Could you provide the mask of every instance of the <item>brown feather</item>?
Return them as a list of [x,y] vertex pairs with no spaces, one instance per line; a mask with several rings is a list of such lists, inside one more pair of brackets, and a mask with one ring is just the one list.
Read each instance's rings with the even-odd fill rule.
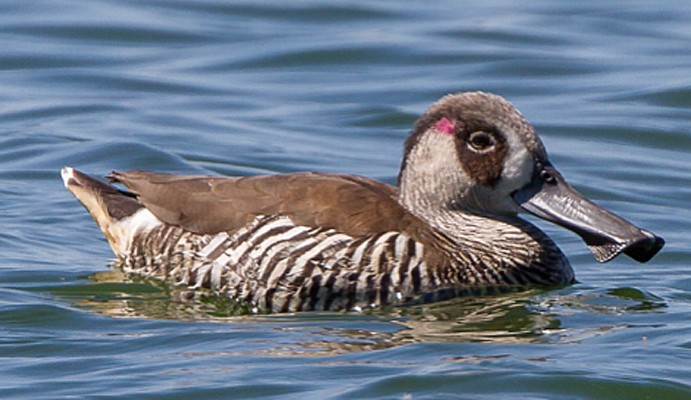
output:
[[349,235],[357,237],[389,231],[401,231],[420,237],[420,229],[424,224],[404,209],[396,200],[397,191],[395,187],[370,179],[357,176],[315,173],[299,173],[269,176],[233,177],[215,177],[166,174],[141,171],[112,172],[109,178],[124,185],[158,218],[164,222],[178,226],[195,233],[212,234],[224,231],[233,231],[247,224],[257,215],[284,215],[290,218],[298,225],[332,228]]

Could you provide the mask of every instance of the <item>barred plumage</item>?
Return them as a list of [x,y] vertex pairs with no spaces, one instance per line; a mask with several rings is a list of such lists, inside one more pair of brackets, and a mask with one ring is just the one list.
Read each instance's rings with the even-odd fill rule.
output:
[[[279,216],[258,216],[250,223],[232,234],[223,232],[213,235],[195,235],[173,226],[161,225],[149,230],[141,230],[125,251],[122,263],[126,271],[168,280],[193,289],[204,288],[226,294],[236,300],[248,302],[262,310],[270,311],[337,310],[372,307],[388,304],[400,304],[413,299],[426,275],[423,247],[401,232],[385,232],[360,240],[331,229],[296,226],[290,218]],[[165,267],[171,265],[177,265],[172,270]]]

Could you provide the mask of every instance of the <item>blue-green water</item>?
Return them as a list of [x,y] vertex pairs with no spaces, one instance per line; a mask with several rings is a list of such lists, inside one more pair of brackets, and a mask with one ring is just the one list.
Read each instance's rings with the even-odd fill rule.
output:
[[[436,399],[440,398],[691,399],[691,3],[684,1],[485,1],[472,5],[454,1],[254,2],[192,1],[14,1],[0,3],[0,398],[344,398]],[[314,170],[363,174],[393,183],[410,126],[429,104],[448,92],[482,89],[506,96],[536,125],[556,165],[575,187],[601,204],[667,239],[667,247],[647,265],[623,257],[601,266],[575,235],[539,221],[571,258],[580,283],[560,290],[471,299],[370,315],[335,313],[232,317],[220,299],[182,300],[170,289],[152,282],[124,280],[109,268],[110,250],[92,220],[61,184],[58,169],[68,164],[101,176],[113,169],[141,168],[184,173],[248,174]]]

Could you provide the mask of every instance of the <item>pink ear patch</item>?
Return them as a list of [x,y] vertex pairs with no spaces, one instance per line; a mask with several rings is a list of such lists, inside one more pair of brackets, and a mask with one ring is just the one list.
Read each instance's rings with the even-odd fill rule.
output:
[[441,132],[453,135],[455,130],[455,125],[452,121],[445,117],[443,117],[434,125],[435,129]]

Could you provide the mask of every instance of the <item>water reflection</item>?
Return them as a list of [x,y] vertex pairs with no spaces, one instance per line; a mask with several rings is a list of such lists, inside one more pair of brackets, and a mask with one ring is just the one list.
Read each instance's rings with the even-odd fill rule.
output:
[[125,274],[120,268],[114,268],[108,271],[100,272],[87,277],[94,283],[76,286],[77,289],[69,293],[76,305],[109,316],[123,318],[137,318],[160,319],[186,321],[203,320],[208,321],[221,320],[236,316],[243,316],[251,314],[250,308],[246,305],[236,303],[225,297],[213,295],[203,291],[196,291],[170,285],[164,282],[139,276]]
[[548,309],[535,308],[534,297],[539,296],[539,292],[530,291],[506,295],[485,297],[461,298],[446,302],[423,306],[409,319],[401,323],[407,328],[402,334],[418,341],[452,341],[513,343],[526,342],[544,342],[548,340],[549,335],[562,329],[559,315],[551,313]]
[[[285,339],[268,348],[247,350],[254,355],[291,356],[320,356],[382,349],[422,342],[456,342],[513,344],[520,343],[574,343],[610,332],[633,327],[629,324],[613,324],[608,316],[644,312],[654,312],[667,306],[661,298],[634,288],[617,288],[599,291],[577,288],[568,288],[560,291],[548,292],[535,290],[498,296],[463,298],[433,304],[378,310],[363,314],[322,312],[252,316],[248,307],[237,304],[222,296],[172,287],[158,281],[125,275],[118,268],[90,276],[91,283],[78,285],[62,286],[53,290],[56,295],[73,303],[79,307],[116,318],[137,318],[241,324],[244,329],[272,330],[281,334]],[[589,314],[588,325],[583,326],[568,321],[582,314]]]

